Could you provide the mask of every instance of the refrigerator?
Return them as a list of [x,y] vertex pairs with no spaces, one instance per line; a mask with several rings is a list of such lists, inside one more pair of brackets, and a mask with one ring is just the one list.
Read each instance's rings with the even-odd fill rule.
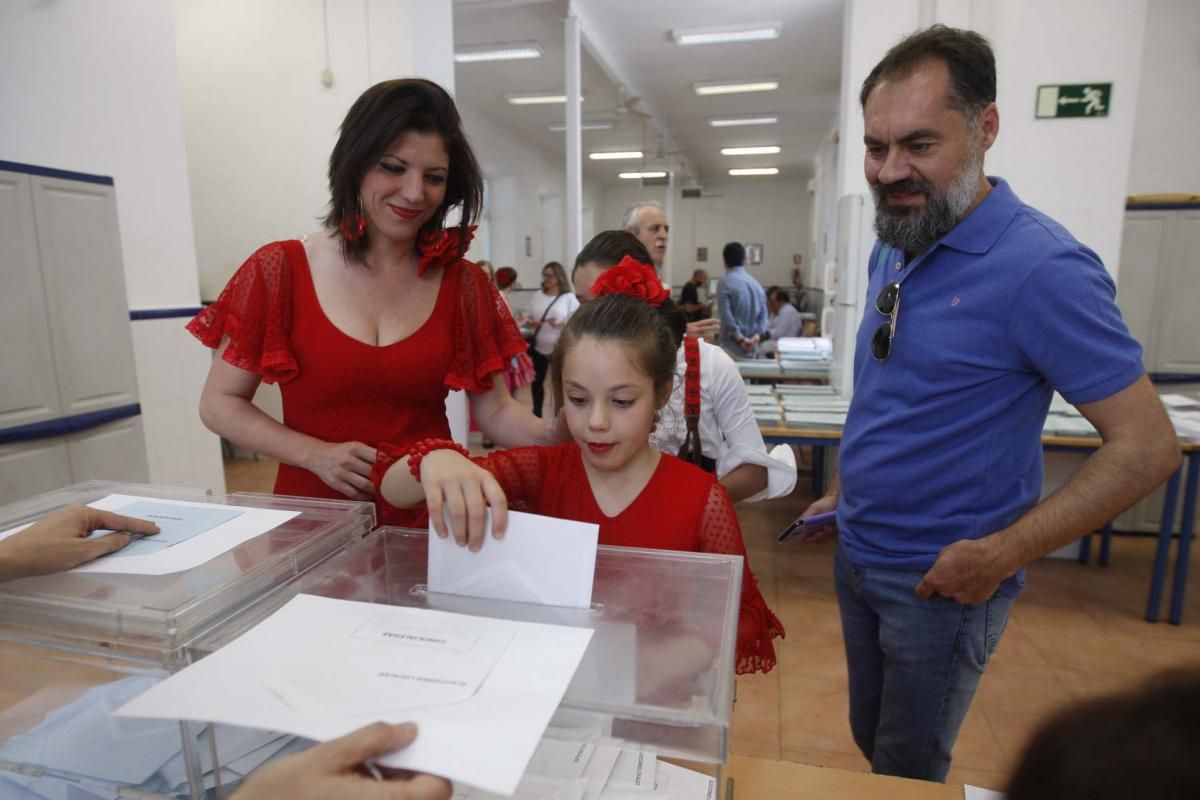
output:
[[826,308],[823,315],[822,328],[832,338],[833,346],[830,376],[831,384],[842,398],[850,399],[853,391],[853,371],[856,337],[867,304],[864,296],[867,286],[868,260],[876,239],[873,224],[874,204],[869,194],[848,194],[839,199],[837,210],[837,237],[833,261],[826,265]]

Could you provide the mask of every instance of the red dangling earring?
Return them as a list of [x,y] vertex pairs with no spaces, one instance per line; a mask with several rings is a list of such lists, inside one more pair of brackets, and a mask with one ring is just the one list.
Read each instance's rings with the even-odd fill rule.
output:
[[344,238],[350,242],[354,242],[360,239],[365,235],[367,226],[365,217],[360,212],[343,221],[339,226],[339,229]]

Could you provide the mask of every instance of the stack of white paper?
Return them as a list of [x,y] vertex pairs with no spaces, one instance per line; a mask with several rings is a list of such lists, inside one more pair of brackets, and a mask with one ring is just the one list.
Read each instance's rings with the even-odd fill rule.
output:
[[[514,794],[512,800],[712,800],[716,795],[716,780],[710,776],[657,760],[656,751],[604,736],[598,730],[562,729],[551,729],[541,742]],[[501,800],[499,795],[477,789],[456,785],[453,800]]]
[[780,362],[821,362],[830,360],[832,356],[832,340],[826,337],[786,337],[778,340],[777,351]]
[[279,731],[325,742],[375,721],[416,722],[420,732],[413,745],[377,760],[383,766],[428,772],[506,795],[514,791],[591,638],[591,630],[299,595],[270,617],[223,648],[163,681],[115,712],[117,716],[208,721]]
[[1178,436],[1185,441],[1194,442],[1200,442],[1200,396],[1181,394],[1165,394],[1160,397],[1176,430]]

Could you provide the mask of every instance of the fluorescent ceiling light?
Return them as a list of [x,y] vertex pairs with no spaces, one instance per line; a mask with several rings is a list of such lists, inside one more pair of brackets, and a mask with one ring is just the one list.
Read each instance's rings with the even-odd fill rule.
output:
[[780,146],[750,146],[748,147],[729,147],[720,149],[721,154],[728,156],[757,155],[776,154],[782,152]]
[[764,23],[747,23],[710,27],[673,29],[671,35],[677,45],[694,45],[767,40],[779,38],[781,31],[781,22],[766,22]]
[[668,174],[664,171],[650,171],[646,172],[622,172],[617,176],[622,179],[650,179],[665,178]]
[[746,117],[714,118],[709,120],[710,127],[729,127],[738,126],[769,125],[778,123],[778,116],[759,116],[755,117]]
[[458,63],[511,60],[539,58],[543,53],[541,46],[536,42],[513,42],[511,43],[499,43],[467,46],[454,51],[454,60]]
[[[519,105],[550,104],[565,104],[566,100],[566,94],[543,93],[515,93],[505,95],[506,99],[510,104]],[[583,101],[582,95],[579,102]]]
[[775,175],[779,173],[778,167],[767,167],[765,168],[736,168],[727,170],[730,176],[744,176],[767,175]]
[[[590,130],[609,130],[613,128],[613,122],[585,122],[581,123],[580,128],[585,131]],[[560,123],[556,124],[552,124],[548,126],[549,130],[555,132],[563,132],[567,129],[565,123]]]
[[593,160],[613,160],[640,159],[644,156],[642,151],[611,151],[609,152],[595,152],[589,153],[589,158]]
[[737,93],[771,91],[779,89],[779,81],[774,79],[767,79],[755,81],[721,81],[699,82],[692,84],[696,95],[717,95]]

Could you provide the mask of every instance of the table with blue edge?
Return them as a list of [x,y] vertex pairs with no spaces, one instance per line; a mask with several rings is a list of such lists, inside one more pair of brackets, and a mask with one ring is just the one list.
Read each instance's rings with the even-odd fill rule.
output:
[[[1148,622],[1157,622],[1165,585],[1181,481],[1184,487],[1182,515],[1168,616],[1168,621],[1176,625],[1181,624],[1188,576],[1191,543],[1194,533],[1198,487],[1200,483],[1200,443],[1181,442],[1184,460],[1167,481],[1162,516],[1157,541],[1145,616]],[[837,428],[793,428],[776,425],[760,425],[760,430],[767,444],[790,444],[813,447],[812,484],[815,496],[823,495],[825,484],[824,469],[826,448],[840,445],[842,430]],[[1048,452],[1088,452],[1098,449],[1103,443],[1099,437],[1044,435],[1043,449]],[[1110,521],[1101,532],[1101,541],[1098,564],[1108,566],[1111,549],[1112,525]],[[1088,563],[1090,559],[1092,533],[1082,537],[1078,558],[1080,563]]]

